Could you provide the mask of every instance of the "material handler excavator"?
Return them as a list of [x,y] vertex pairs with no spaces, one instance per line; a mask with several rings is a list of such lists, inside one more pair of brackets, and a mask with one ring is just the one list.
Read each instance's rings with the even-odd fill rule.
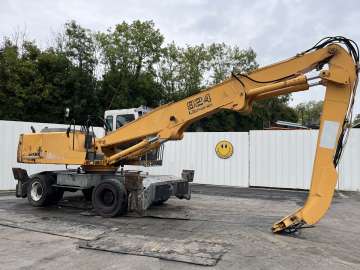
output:
[[194,172],[185,170],[180,178],[165,176],[151,176],[136,172],[117,170],[124,165],[155,165],[160,163],[162,158],[161,148],[165,142],[171,140],[182,140],[185,129],[192,123],[222,110],[230,110],[242,113],[250,113],[253,102],[299,91],[308,90],[311,86],[322,85],[326,87],[310,190],[306,201],[303,207],[274,224],[272,228],[272,232],[291,232],[306,224],[314,224],[321,219],[329,207],[333,196],[337,178],[336,169],[348,135],[358,78],[359,64],[359,51],[355,41],[339,36],[323,38],[311,48],[287,60],[257,69],[247,74],[233,73],[231,77],[194,95],[173,103],[163,105],[143,115],[100,138],[95,137],[90,121],[79,130],[72,124],[66,130],[49,129],[20,135],[17,156],[18,162],[34,164],[53,164],[80,165],[78,169],[72,170],[42,172],[29,177],[24,169],[13,168],[14,177],[18,180],[17,189],[17,197],[27,197],[32,205],[39,206],[59,201],[64,190],[83,190],[85,196],[91,200],[96,212],[105,217],[112,217],[124,213],[128,210],[143,210],[155,203],[160,203],[168,199],[170,195],[190,199],[189,181],[192,181]]

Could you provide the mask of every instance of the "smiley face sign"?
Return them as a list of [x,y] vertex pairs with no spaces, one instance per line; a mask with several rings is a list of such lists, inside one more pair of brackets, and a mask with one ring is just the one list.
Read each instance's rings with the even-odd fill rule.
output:
[[221,140],[216,144],[215,151],[218,157],[222,158],[223,159],[227,159],[233,155],[233,146],[230,141],[225,140]]

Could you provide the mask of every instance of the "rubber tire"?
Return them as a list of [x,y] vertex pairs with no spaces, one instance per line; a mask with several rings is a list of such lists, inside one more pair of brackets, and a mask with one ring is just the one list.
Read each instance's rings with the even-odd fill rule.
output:
[[163,205],[167,200],[168,202],[168,199],[164,199],[164,200],[155,201],[152,203],[154,206],[158,206]]
[[56,204],[63,198],[64,190],[57,188],[55,188],[53,187],[52,193],[50,201],[50,203],[55,204]]
[[[48,205],[52,203],[53,195],[52,183],[52,179],[48,177],[45,176],[47,175],[37,175],[33,177],[32,177],[27,186],[27,196],[29,203],[33,206],[37,207],[44,206]],[[42,190],[42,194],[39,200],[34,200],[31,195],[31,192],[33,184],[37,182],[41,186]]]
[[[49,203],[53,204],[57,204],[63,197],[64,191],[64,189],[57,187],[55,187],[51,186],[51,192],[50,199]],[[48,180],[50,185],[51,185],[56,183],[56,179],[55,175],[51,174],[47,174],[43,175],[47,178],[47,182]]]
[[91,201],[92,199],[93,188],[89,188],[91,189],[83,189],[82,191],[83,195],[86,200],[87,201]]
[[[92,196],[92,204],[96,213],[103,217],[108,218],[114,217],[125,214],[127,211],[128,202],[127,204],[127,193],[124,185],[115,179],[108,179],[99,183],[94,189]],[[105,192],[111,192],[113,200],[111,204],[106,205],[104,195],[105,197]]]

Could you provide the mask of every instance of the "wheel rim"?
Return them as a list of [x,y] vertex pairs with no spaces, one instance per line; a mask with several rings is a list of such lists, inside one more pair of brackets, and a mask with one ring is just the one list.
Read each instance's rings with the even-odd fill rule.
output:
[[34,201],[38,201],[42,198],[43,192],[43,188],[41,184],[42,183],[35,181],[37,182],[32,183],[30,195],[31,195],[31,199]]

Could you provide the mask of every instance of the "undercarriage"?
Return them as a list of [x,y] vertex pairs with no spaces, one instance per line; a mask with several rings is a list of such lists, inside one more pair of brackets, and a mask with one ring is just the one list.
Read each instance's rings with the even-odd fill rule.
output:
[[36,206],[45,206],[51,204],[55,204],[61,200],[64,191],[69,191],[73,192],[81,190],[84,196],[87,200],[91,201],[96,213],[104,217],[113,217],[125,214],[128,211],[135,212],[141,215],[152,205],[162,204],[172,196],[182,199],[191,199],[191,190],[189,182],[192,182],[194,175],[194,171],[190,170],[183,170],[181,177],[177,177],[168,175],[151,175],[143,173],[140,171],[125,171],[113,173],[104,172],[92,173],[86,173],[76,170],[46,171],[28,176],[27,171],[20,168],[13,168],[14,178],[18,181],[16,189],[16,196],[24,198],[27,197],[31,205]]

